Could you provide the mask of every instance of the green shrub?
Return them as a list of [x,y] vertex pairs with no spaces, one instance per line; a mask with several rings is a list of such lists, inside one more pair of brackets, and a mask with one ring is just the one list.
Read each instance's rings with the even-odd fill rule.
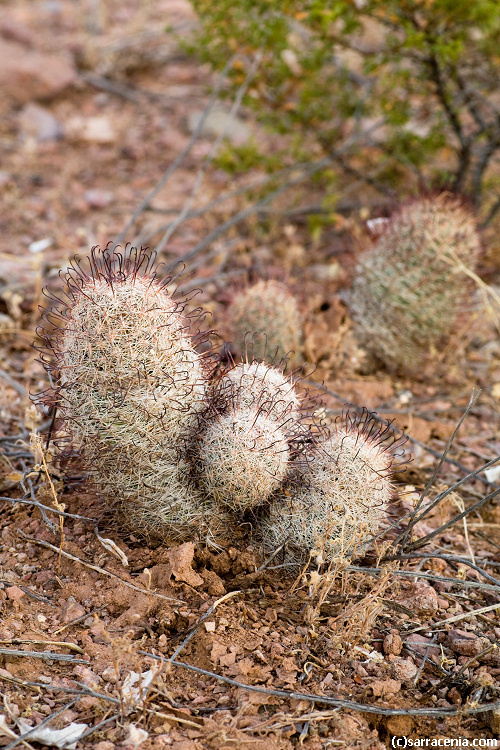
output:
[[[369,179],[374,186],[384,191],[413,175],[415,187],[423,177],[429,185],[448,185],[455,191],[468,192],[479,206],[485,180],[499,181],[487,170],[500,146],[500,125],[495,99],[500,71],[498,48],[500,17],[497,0],[433,0],[427,3],[420,0],[335,0],[193,0],[202,25],[191,48],[220,71],[233,53],[240,53],[230,72],[233,89],[243,82],[249,59],[260,53],[261,62],[244,100],[274,131],[290,136],[282,157],[286,163],[291,153],[299,161],[329,155],[350,175]],[[376,123],[382,126],[359,140],[354,135],[370,128]],[[242,165],[247,170],[251,161],[248,154]],[[255,165],[262,165],[262,158],[255,152]]]

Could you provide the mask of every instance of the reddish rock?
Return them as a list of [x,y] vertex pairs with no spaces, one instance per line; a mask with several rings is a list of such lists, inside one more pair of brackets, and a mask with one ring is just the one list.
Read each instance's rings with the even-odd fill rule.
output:
[[7,588],[6,591],[7,598],[13,601],[19,601],[24,595],[25,597],[25,592],[20,588],[14,585]]
[[386,680],[375,680],[370,684],[374,697],[380,697],[386,699],[392,698],[400,692],[401,688],[401,682],[393,679],[388,679]]
[[221,578],[212,570],[206,570],[201,569],[201,575],[207,587],[208,594],[215,596],[223,596],[226,592],[224,584]]
[[69,623],[82,617],[86,614],[85,608],[80,604],[76,602],[69,602],[63,611],[62,620],[65,623]]
[[428,584],[424,581],[418,581],[409,586],[403,594],[395,600],[409,609],[416,614],[423,616],[430,616],[434,614],[438,611],[439,607],[438,597],[436,591]]
[[[431,639],[418,633],[415,633],[408,636],[404,641],[411,647],[413,651],[422,656],[424,656],[428,648],[431,643]],[[438,658],[440,655],[440,649],[437,644],[430,647],[428,653],[428,658]]]
[[43,570],[39,572],[37,572],[35,578],[36,584],[44,584],[54,579],[54,575],[51,571],[47,570]]
[[472,657],[480,653],[483,648],[482,640],[474,634],[457,629],[453,629],[448,633],[447,644],[453,652],[461,656]]
[[56,55],[43,53],[33,49],[28,49],[20,43],[0,38],[0,108],[13,105],[21,105],[33,100],[42,100],[54,98],[76,80],[76,73],[72,65],[66,58]]
[[407,716],[390,716],[385,721],[385,725],[387,730],[391,736],[402,737],[407,737],[411,733],[413,725],[413,721],[411,717]]
[[418,671],[416,666],[410,658],[406,659],[399,658],[395,658],[391,665],[392,676],[397,680],[404,682],[410,681],[414,679]]
[[399,634],[395,632],[391,632],[385,636],[383,643],[383,649],[385,654],[391,654],[396,656],[400,654],[403,646],[403,642]]

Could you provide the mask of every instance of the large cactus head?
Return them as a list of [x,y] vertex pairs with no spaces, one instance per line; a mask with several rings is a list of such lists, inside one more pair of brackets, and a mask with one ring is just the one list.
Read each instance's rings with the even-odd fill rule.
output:
[[300,351],[302,344],[302,319],[296,300],[285,285],[271,280],[262,280],[243,290],[235,296],[228,313],[232,330],[233,341],[241,354],[245,356],[250,347],[253,359],[278,361],[288,357],[292,360]]
[[190,318],[185,311],[186,301],[170,291],[172,278],[161,281],[157,278],[153,255],[133,248],[124,252],[93,249],[85,267],[74,261],[64,277],[64,294],[51,300],[56,304],[44,313],[45,326],[39,332],[45,344],[45,364],[52,376],[53,387],[39,397],[39,401],[57,406],[60,425],[101,494],[126,509],[124,516],[134,525],[150,531],[157,526],[188,526],[199,514],[200,498],[188,484],[186,471],[179,469],[182,439],[204,406],[206,379],[204,362],[194,348],[193,333],[197,336],[199,317]]
[[469,280],[466,272],[474,268],[481,247],[474,219],[458,200],[449,196],[439,196],[415,201],[396,213],[372,248],[362,256],[357,268],[350,303],[356,333],[361,344],[371,357],[393,369],[416,371],[432,347],[437,345],[452,333],[457,315],[463,307]]
[[285,559],[293,563],[303,564],[313,555],[327,562],[335,558],[354,554],[377,532],[384,521],[393,491],[391,477],[398,449],[405,439],[395,440],[389,430],[379,425],[375,414],[364,411],[360,416],[348,410],[329,435],[311,454],[301,482],[290,486],[287,492],[276,495],[263,522],[263,539],[265,551],[273,551],[282,545],[286,546]]

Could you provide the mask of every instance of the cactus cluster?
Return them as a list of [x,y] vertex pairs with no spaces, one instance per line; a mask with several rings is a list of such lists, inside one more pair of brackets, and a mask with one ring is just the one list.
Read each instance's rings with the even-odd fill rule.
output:
[[469,280],[464,268],[473,269],[480,251],[480,244],[473,216],[456,199],[445,195],[418,200],[404,207],[392,217],[374,246],[361,257],[355,276],[350,305],[358,340],[371,358],[393,369],[416,371],[432,347],[436,347],[451,334],[457,315],[463,307],[463,301]]
[[126,527],[150,534],[192,536],[203,531],[208,539],[231,533],[231,524],[240,522],[252,514],[252,521],[259,525],[265,550],[286,544],[294,561],[305,561],[314,547],[326,559],[349,552],[381,525],[391,496],[391,469],[395,448],[385,449],[388,433],[375,428],[373,414],[357,418],[349,411],[334,431],[318,430],[292,375],[286,375],[279,367],[257,360],[221,367],[211,349],[200,355],[198,343],[208,336],[200,332],[200,312],[186,313],[187,300],[171,291],[172,279],[158,280],[153,255],[132,249],[123,254],[112,250],[92,251],[87,270],[73,262],[65,276],[65,297],[54,298],[55,306],[44,312],[45,325],[39,332],[45,342],[46,366],[52,375],[53,387],[39,396],[39,400],[58,409],[60,435],[67,440],[66,452],[77,457],[107,503],[117,506]]
[[296,300],[284,284],[271,280],[262,280],[236,294],[229,309],[228,314],[232,330],[232,338],[239,352],[246,355],[250,345],[252,357],[256,360],[279,361],[288,358],[292,361],[299,354],[302,343],[302,319]]

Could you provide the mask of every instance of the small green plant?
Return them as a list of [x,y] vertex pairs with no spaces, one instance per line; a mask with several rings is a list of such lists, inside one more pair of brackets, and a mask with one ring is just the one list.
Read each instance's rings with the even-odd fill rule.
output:
[[302,341],[302,318],[295,298],[283,284],[270,280],[262,280],[247,288],[235,296],[228,313],[231,324],[233,339],[240,352],[245,354],[250,347],[253,358],[259,360],[279,360],[296,355],[300,352]]
[[386,441],[393,434],[386,428],[381,428],[374,413],[364,412],[359,416],[348,411],[327,439],[317,445],[310,455],[301,476],[296,477],[286,491],[275,496],[263,521],[262,529],[264,549],[269,553],[283,546],[285,562],[301,565],[313,558],[320,563],[359,554],[363,547],[380,529],[386,516],[393,491],[391,476],[397,448],[404,441]]
[[431,349],[446,339],[452,333],[457,315],[464,306],[464,299],[470,280],[467,273],[473,269],[480,250],[480,243],[473,216],[455,199],[445,195],[418,200],[404,207],[394,215],[372,249],[362,255],[357,268],[350,300],[351,311],[358,339],[371,358],[394,370],[417,371]]
[[66,453],[77,455],[101,493],[122,511],[122,518],[129,526],[151,532],[192,529],[201,519],[205,505],[190,482],[187,465],[182,456],[183,440],[204,404],[207,377],[204,362],[194,348],[192,337],[199,319],[190,319],[185,312],[185,300],[176,298],[169,291],[170,278],[160,283],[153,266],[154,256],[133,249],[124,253],[94,249],[88,261],[88,271],[77,262],[69,268],[65,278],[65,300],[55,298],[56,306],[45,312],[46,327],[39,332],[51,357],[44,363],[53,376],[54,387],[40,397],[42,401],[57,408],[60,429],[66,436]]

